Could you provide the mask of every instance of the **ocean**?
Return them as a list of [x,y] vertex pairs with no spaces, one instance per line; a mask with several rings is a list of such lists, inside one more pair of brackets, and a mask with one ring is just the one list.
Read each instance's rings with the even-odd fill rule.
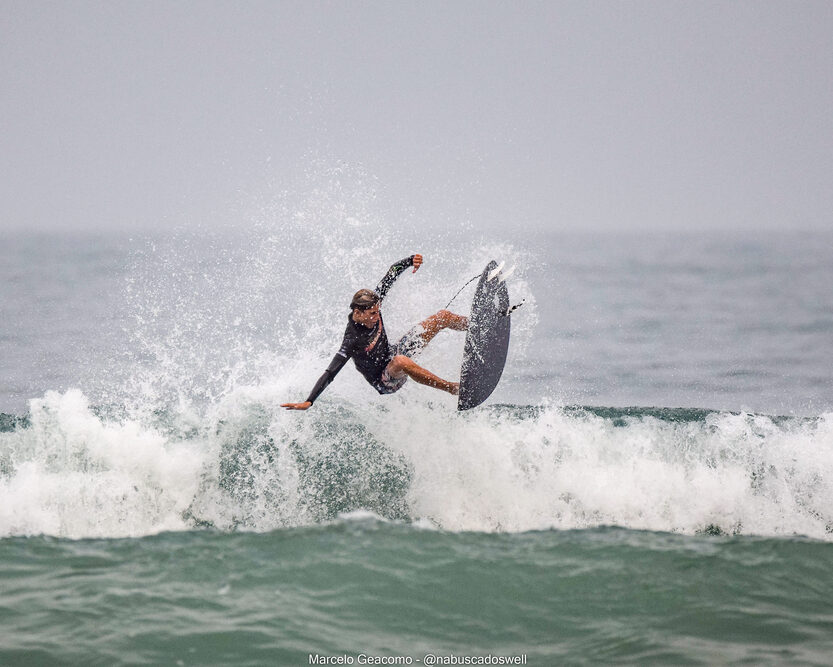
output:
[[[833,651],[833,236],[827,234],[672,234],[484,232],[467,223],[423,230],[415,221],[394,224],[371,198],[317,190],[300,201],[287,199],[248,216],[245,229],[124,236],[116,234],[4,234],[0,244],[0,665],[616,664],[830,664]],[[392,338],[441,307],[492,258],[518,267],[508,282],[512,302],[519,302],[504,379],[486,405],[458,414],[452,396],[410,383],[394,396],[378,396],[349,364],[308,412],[285,412],[279,403],[303,400],[338,347],[352,291],[375,284],[391,263],[416,251],[426,258],[421,270],[401,275],[382,309]],[[464,337],[442,332],[422,355],[421,363],[442,377],[457,379]],[[473,284],[449,306],[466,315]]]

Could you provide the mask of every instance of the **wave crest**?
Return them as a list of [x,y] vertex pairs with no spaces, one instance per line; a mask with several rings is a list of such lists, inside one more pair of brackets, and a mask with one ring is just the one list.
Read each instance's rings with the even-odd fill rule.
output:
[[4,417],[0,443],[0,535],[45,534],[73,537],[122,537],[209,526],[221,530],[263,530],[325,522],[349,511],[367,510],[389,519],[419,522],[452,531],[518,531],[585,528],[606,525],[658,531],[793,535],[830,539],[833,526],[833,415],[793,418],[692,409],[642,408],[587,408],[556,406],[496,406],[461,414],[443,404],[395,397],[385,402],[354,403],[335,395],[305,414],[292,413],[276,408],[286,388],[253,388],[229,397],[200,418],[171,410],[139,418],[107,415],[91,407],[81,391],[51,392],[31,403],[28,418]]

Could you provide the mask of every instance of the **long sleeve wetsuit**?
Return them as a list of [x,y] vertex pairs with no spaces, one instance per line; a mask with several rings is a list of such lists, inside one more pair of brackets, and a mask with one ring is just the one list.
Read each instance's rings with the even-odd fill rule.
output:
[[[354,321],[351,312],[340,348],[327,368],[316,383],[306,401],[313,403],[344,366],[351,357],[356,367],[369,383],[381,393],[378,384],[384,370],[394,355],[393,351],[389,343],[381,315],[374,328],[368,328]],[[380,304],[399,275],[406,269],[413,265],[414,256],[410,256],[393,264],[374,290],[378,295]]]

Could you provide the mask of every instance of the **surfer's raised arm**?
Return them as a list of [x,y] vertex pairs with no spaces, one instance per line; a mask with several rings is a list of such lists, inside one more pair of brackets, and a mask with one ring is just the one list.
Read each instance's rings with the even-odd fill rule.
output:
[[401,273],[407,268],[413,266],[413,273],[417,271],[423,262],[423,258],[421,254],[414,254],[395,263],[391,266],[386,274],[377,285],[374,291],[378,294],[380,301],[383,300],[390,288]]

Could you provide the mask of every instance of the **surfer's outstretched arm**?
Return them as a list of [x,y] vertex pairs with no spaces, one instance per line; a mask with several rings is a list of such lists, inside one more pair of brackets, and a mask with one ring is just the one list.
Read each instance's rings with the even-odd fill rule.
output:
[[374,290],[379,296],[380,301],[383,299],[399,275],[407,268],[413,266],[416,273],[423,261],[422,255],[416,254],[403,259],[395,263],[391,266],[386,274],[380,281]]
[[294,410],[305,410],[309,408],[323,391],[332,381],[339,371],[343,368],[349,358],[343,355],[341,351],[336,354],[328,367],[321,376],[315,385],[306,401],[301,403],[289,403],[281,404],[281,407]]

